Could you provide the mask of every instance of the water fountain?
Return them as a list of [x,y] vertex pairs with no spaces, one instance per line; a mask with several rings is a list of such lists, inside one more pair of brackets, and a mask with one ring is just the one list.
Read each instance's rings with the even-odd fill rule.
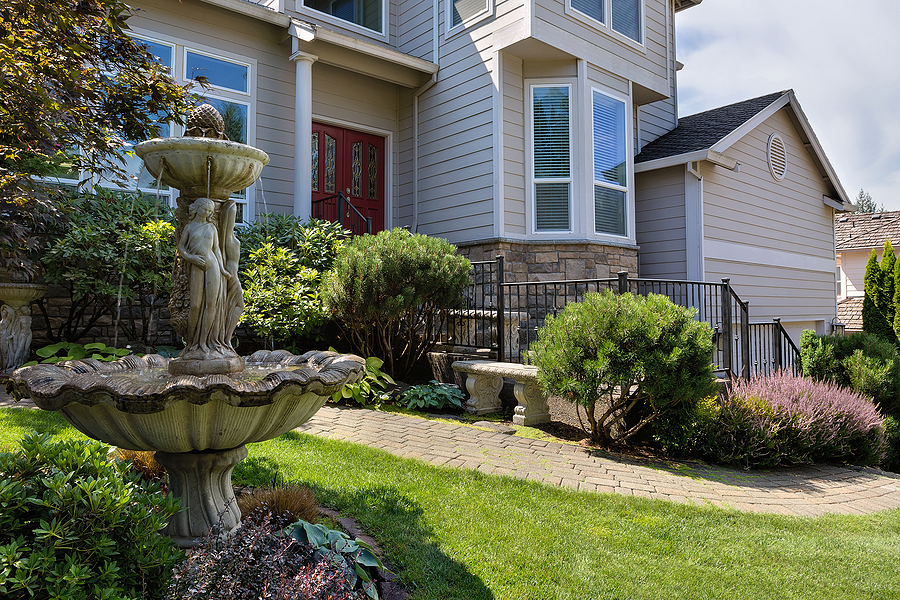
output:
[[231,485],[232,470],[248,454],[244,444],[272,439],[306,422],[334,392],[364,376],[364,361],[357,356],[313,351],[298,357],[286,351],[261,351],[243,359],[233,350],[231,339],[243,307],[238,271],[239,243],[234,234],[236,211],[232,193],[250,186],[259,176],[269,157],[261,150],[225,139],[223,119],[213,107],[204,104],[189,116],[185,137],[153,139],[134,147],[154,177],[181,192],[177,202],[177,253],[170,304],[171,322],[187,344],[176,360],[155,355],[127,357],[110,363],[90,359],[27,367],[14,371],[8,387],[16,398],[30,397],[41,409],[60,412],[74,427],[90,437],[129,450],[156,450],[157,460],[167,468],[170,489],[186,506],[163,530],[182,547],[189,547],[221,517],[228,532],[239,525],[240,517]]

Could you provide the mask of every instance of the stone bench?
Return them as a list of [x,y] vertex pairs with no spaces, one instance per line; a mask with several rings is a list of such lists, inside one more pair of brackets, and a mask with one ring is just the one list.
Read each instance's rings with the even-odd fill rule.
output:
[[473,414],[484,414],[501,411],[501,402],[499,394],[503,386],[503,378],[507,377],[515,380],[514,395],[518,404],[514,410],[513,423],[517,425],[530,425],[549,422],[550,418],[548,403],[537,382],[537,367],[507,362],[481,361],[457,361],[452,364],[454,371],[466,374],[466,387],[470,397],[466,404],[466,411]]

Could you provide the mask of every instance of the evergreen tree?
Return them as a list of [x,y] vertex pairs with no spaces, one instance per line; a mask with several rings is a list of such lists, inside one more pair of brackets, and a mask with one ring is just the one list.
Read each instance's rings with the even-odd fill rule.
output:
[[884,313],[879,306],[879,302],[882,296],[881,294],[883,274],[875,250],[872,250],[867,263],[864,279],[864,297],[862,313],[863,325],[863,330],[887,341],[896,342],[896,337],[893,330],[892,323],[888,323]]
[[894,265],[893,279],[894,281],[894,295],[893,299],[894,311],[894,320],[892,324],[894,329],[895,334],[900,340],[900,310],[897,310],[900,305],[900,260],[895,260]]
[[884,315],[893,332],[893,325],[895,318],[895,312],[894,297],[895,293],[894,270],[896,259],[890,239],[887,239],[884,244],[882,258],[880,266],[881,272],[878,302],[877,302],[879,309]]

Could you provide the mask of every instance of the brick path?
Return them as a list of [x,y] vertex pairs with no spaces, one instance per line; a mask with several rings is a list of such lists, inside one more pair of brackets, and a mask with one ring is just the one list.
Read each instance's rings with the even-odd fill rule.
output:
[[[741,510],[792,515],[815,516],[827,513],[862,514],[900,507],[900,476],[869,468],[818,465],[801,468],[746,472],[695,463],[632,460],[573,445],[526,439],[505,434],[388,413],[330,406],[324,407],[298,431],[327,438],[354,442],[381,449],[398,456],[418,459],[433,465],[477,470],[485,473],[506,475],[590,492],[613,493],[697,504],[709,504]],[[15,403],[0,391],[0,407],[32,405],[28,403]]]

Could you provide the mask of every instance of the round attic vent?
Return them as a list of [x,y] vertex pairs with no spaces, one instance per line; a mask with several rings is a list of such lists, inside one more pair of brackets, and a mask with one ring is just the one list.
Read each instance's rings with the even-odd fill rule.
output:
[[773,133],[768,137],[767,150],[767,160],[769,169],[771,174],[776,181],[781,181],[785,176],[787,169],[787,159],[785,146],[783,141],[777,133]]

